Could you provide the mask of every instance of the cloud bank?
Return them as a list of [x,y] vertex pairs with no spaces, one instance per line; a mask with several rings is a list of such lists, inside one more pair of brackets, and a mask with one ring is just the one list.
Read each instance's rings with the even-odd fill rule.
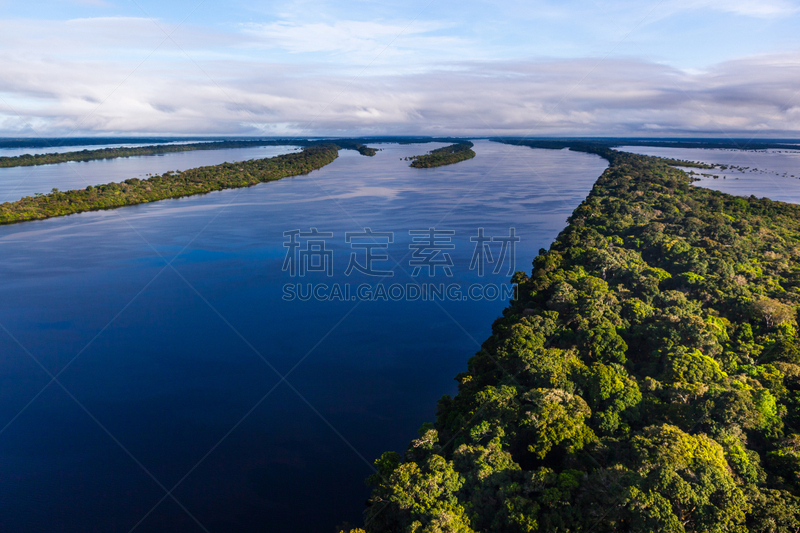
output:
[[[649,61],[619,58],[487,60],[442,60],[441,55],[465,41],[437,35],[437,25],[417,26],[403,35],[402,55],[377,56],[378,61],[358,60],[348,69],[317,61],[277,61],[264,50],[274,46],[290,54],[320,50],[335,53],[379,52],[403,29],[401,25],[339,23],[298,28],[287,24],[249,25],[240,34],[210,34],[188,26],[177,31],[174,43],[147,19],[90,19],[56,23],[31,37],[24,24],[0,23],[0,44],[15,44],[0,50],[0,135],[137,134],[335,135],[425,134],[436,135],[749,135],[800,136],[800,52],[764,55],[724,62],[697,73]],[[732,2],[729,9],[780,9],[783,3]],[[75,33],[92,37],[75,41]],[[420,61],[420,50],[432,50]],[[387,68],[387,62],[397,62],[397,68]],[[222,47],[209,49],[209,41]]]

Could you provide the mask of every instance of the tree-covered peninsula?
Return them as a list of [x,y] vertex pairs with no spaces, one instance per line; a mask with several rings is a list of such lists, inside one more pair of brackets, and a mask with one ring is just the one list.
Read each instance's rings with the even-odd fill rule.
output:
[[254,147],[281,144],[275,141],[216,141],[184,144],[170,144],[109,148],[65,152],[61,153],[26,154],[9,157],[0,157],[0,168],[54,164],[75,161],[83,162],[93,160],[172,153],[200,150],[210,150]]
[[467,141],[457,143],[444,147],[432,150],[427,154],[419,156],[414,156],[410,158],[412,161],[410,166],[416,168],[430,168],[457,163],[469,159],[474,158],[476,155],[472,148],[475,145],[471,142]]
[[[137,156],[142,156],[203,150],[215,150],[285,145],[306,147],[320,144],[320,142],[291,139],[283,140],[264,140],[222,141],[182,144],[172,144],[126,147],[112,148],[32,155],[28,154],[10,157],[0,157],[0,168],[24,166],[32,166],[61,163],[73,161],[86,161]],[[352,140],[337,140],[331,142],[343,149],[354,149],[363,155],[374,156],[377,150]]]
[[493,325],[493,332],[457,378],[458,394],[441,398],[435,423],[423,426],[403,456],[389,451],[378,458],[364,528],[371,533],[498,532],[779,532],[800,530],[800,341],[797,335],[797,309],[800,302],[800,206],[762,199],[737,197],[692,186],[689,176],[661,160],[588,145],[574,148],[603,155],[611,164],[553,244],[534,260],[532,273],[517,272],[518,296]]
[[211,192],[226,189],[251,186],[256,184],[308,173],[332,162],[337,158],[339,146],[332,143],[309,146],[302,151],[264,159],[202,167],[180,172],[169,172],[146,179],[131,178],[120,183],[112,183],[62,192],[55,189],[49,194],[26,197],[18,201],[0,204],[0,224],[8,224],[32,220],[37,220],[95,210],[107,209]]

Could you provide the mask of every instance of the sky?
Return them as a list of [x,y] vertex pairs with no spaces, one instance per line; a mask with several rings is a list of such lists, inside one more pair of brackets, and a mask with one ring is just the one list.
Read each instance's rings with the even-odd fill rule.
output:
[[381,135],[580,136],[800,137],[800,0],[734,0],[486,1],[482,0],[284,1],[35,0],[31,2],[0,0],[0,136],[143,135],[343,136]]

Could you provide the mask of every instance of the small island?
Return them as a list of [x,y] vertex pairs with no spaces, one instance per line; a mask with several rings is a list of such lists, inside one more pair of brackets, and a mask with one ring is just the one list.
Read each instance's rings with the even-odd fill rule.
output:
[[410,166],[416,168],[430,168],[458,163],[475,157],[476,153],[472,149],[474,143],[467,141],[461,142],[433,150],[425,155],[411,157],[412,162]]

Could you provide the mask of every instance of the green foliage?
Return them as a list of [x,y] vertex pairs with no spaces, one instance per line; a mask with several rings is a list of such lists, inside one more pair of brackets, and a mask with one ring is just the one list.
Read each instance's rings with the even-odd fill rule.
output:
[[306,174],[334,161],[338,157],[337,145],[321,145],[305,149],[301,152],[283,155],[271,158],[197,168],[177,173],[170,172],[144,180],[130,179],[120,183],[113,183],[63,192],[54,189],[50,194],[24,198],[18,201],[0,204],[0,224],[8,224],[31,220],[37,220],[94,210],[109,209],[233,188],[250,186],[291,176]]
[[[611,164],[549,250],[541,250],[530,275],[515,274],[519,296],[493,325],[493,332],[459,377],[459,394],[441,399],[434,431],[442,446],[425,437],[414,441],[396,471],[428,472],[431,456],[442,459],[435,482],[419,490],[433,498],[419,514],[410,516],[399,503],[371,504],[366,525],[369,533],[385,533],[432,526],[436,512],[447,513],[455,532],[466,523],[475,531],[522,532],[708,532],[780,532],[800,529],[800,396],[800,342],[797,336],[796,310],[800,304],[800,206],[753,198],[739,198],[691,186],[690,178],[666,160],[611,151],[599,145],[571,146],[607,158]],[[410,489],[410,481],[395,482],[376,482],[375,496]],[[554,141],[530,141],[557,149],[571,144]],[[386,512],[394,522],[379,521]]]
[[555,446],[563,445],[570,451],[580,449],[595,438],[594,432],[584,424],[591,414],[589,407],[582,398],[558,389],[533,389],[521,397],[526,406],[519,422],[520,428],[525,435],[525,440],[528,444],[528,451],[532,453],[539,459],[544,459]]
[[[453,464],[437,454],[429,453],[418,459],[397,465],[393,457],[387,458],[386,453],[376,463],[378,473],[369,480],[377,486],[370,499],[371,506],[367,520],[371,528],[379,527],[384,530],[403,531],[410,533],[437,533],[441,532],[470,533],[469,519],[464,508],[458,501],[456,494],[464,482],[464,477],[453,469]],[[392,465],[390,470],[387,464]]]
[[719,363],[712,358],[705,355],[697,349],[691,351],[681,347],[674,352],[667,355],[666,361],[667,371],[664,376],[666,380],[687,383],[712,383],[720,381],[727,376],[721,369]]
[[200,150],[209,150],[242,148],[271,145],[296,144],[290,141],[218,141],[214,142],[179,144],[170,144],[96,149],[57,153],[36,154],[34,155],[26,154],[10,157],[0,157],[0,167],[7,167],[30,166],[61,163],[73,161],[87,161],[103,159],[172,153]]
[[476,155],[472,148],[475,145],[471,142],[467,141],[433,150],[425,155],[411,157],[412,161],[410,166],[416,168],[430,168],[457,163],[469,159],[474,158]]
[[[321,144],[309,141],[293,139],[283,140],[224,141],[181,144],[170,144],[99,149],[57,153],[37,154],[33,155],[27,154],[10,157],[0,157],[0,168],[9,167],[30,166],[62,163],[73,161],[89,161],[93,160],[172,153],[201,150],[214,150],[268,146],[280,146],[287,145],[308,147]],[[368,147],[356,141],[348,140],[336,140],[336,145],[342,149],[353,149],[366,156],[372,156],[376,155],[376,149]]]

